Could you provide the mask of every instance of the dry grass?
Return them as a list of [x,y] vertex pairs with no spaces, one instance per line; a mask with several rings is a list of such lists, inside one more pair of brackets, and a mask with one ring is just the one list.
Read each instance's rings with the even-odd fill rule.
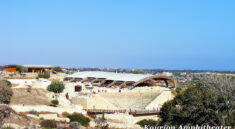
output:
[[32,114],[32,112],[35,112],[35,114],[58,114],[56,112],[42,111],[38,112],[36,111],[31,110],[33,111],[21,112],[19,113],[24,114]]
[[11,101],[11,105],[16,105],[20,104],[29,105],[50,105],[50,101],[46,95],[49,92],[43,89],[35,89],[33,88],[30,93],[29,91],[28,93],[27,88],[14,88],[13,91],[14,93]]

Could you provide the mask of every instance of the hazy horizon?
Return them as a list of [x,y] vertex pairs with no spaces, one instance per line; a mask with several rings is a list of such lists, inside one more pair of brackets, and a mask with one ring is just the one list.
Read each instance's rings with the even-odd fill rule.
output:
[[68,1],[56,0],[48,1],[44,0],[36,1],[31,1],[25,0],[19,1],[14,0],[10,1],[0,1],[0,49],[0,65],[13,64],[43,64],[56,66],[75,67],[93,67],[116,68],[143,69],[157,69],[182,70],[186,69],[199,70],[218,70],[235,71],[235,35],[235,1],[205,1],[201,0],[197,1],[153,1],[155,0],[143,1],[134,0],[126,1],[109,1],[105,0],[97,1]]

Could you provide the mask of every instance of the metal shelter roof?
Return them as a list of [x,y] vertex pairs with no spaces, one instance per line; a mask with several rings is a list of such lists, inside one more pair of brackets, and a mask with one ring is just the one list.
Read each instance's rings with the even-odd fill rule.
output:
[[132,81],[136,82],[140,80],[145,79],[145,78],[153,76],[154,75],[146,74],[140,74],[124,73],[117,73],[111,72],[95,71],[86,71],[82,72],[78,72],[73,74],[67,77],[78,78],[85,78],[89,77],[100,78],[105,78],[106,80],[123,81]]

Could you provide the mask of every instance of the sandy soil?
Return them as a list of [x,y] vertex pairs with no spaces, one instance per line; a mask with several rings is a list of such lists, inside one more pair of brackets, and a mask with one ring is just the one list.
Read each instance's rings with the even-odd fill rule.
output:
[[11,105],[24,105],[22,104],[27,105],[50,105],[50,101],[47,96],[48,91],[47,91],[43,89],[32,89],[30,93],[29,91],[28,93],[27,88],[13,88],[13,93],[14,93],[11,101]]

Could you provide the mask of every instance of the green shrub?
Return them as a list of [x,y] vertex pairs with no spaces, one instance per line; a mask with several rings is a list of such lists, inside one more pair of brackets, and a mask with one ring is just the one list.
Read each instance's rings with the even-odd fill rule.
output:
[[47,90],[52,92],[59,93],[63,91],[65,87],[64,86],[63,82],[55,81],[51,83],[47,88]]
[[144,72],[139,70],[135,70],[134,69],[133,74],[144,74]]
[[22,66],[16,66],[16,71],[21,72],[22,72]]
[[176,93],[179,94],[182,90],[182,88],[181,87],[177,87],[176,89]]
[[136,123],[137,124],[141,126],[141,127],[145,127],[145,125],[154,126],[158,125],[158,121],[157,121],[150,119],[149,120],[145,119],[143,120],[142,120]]
[[57,72],[62,72],[62,69],[58,66],[59,67],[54,67],[53,70]]
[[72,114],[67,116],[70,120],[70,122],[74,121],[79,123],[84,126],[85,125],[89,125],[90,119],[87,117],[79,113],[74,113]]
[[58,105],[59,103],[59,101],[57,100],[53,100],[50,102],[54,105]]
[[15,129],[13,127],[9,126],[5,127],[2,128],[4,129]]
[[40,122],[40,126],[47,129],[52,128],[56,128],[57,126],[56,121],[54,120],[43,120]]
[[50,73],[49,72],[45,72],[43,73],[39,73],[37,77],[36,76],[37,80],[39,78],[43,78],[47,79],[50,78]]

